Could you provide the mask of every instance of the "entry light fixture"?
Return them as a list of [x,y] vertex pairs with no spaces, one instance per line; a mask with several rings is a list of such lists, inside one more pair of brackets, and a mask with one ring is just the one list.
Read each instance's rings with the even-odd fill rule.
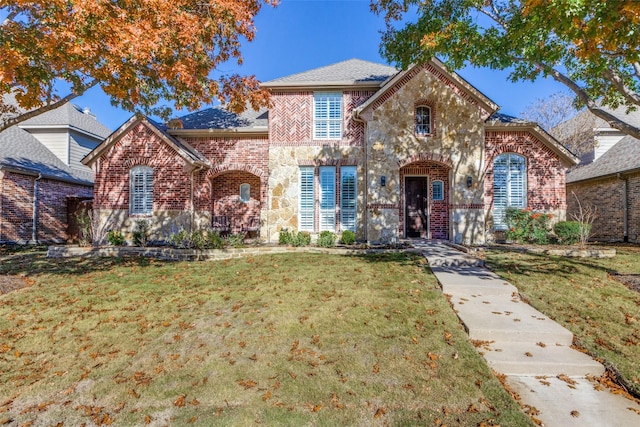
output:
[[386,176],[381,176],[380,181],[381,186],[384,187],[386,186]]
[[466,184],[467,188],[471,188],[473,183],[473,179],[472,176],[467,176],[466,180]]

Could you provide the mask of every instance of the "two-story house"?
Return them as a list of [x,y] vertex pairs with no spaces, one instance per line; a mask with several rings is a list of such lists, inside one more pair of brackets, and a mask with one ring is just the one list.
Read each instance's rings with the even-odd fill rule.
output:
[[108,228],[130,231],[137,218],[150,219],[154,239],[163,240],[180,228],[207,227],[220,218],[228,218],[233,231],[240,231],[256,221],[259,225],[259,236],[266,241],[275,243],[282,228],[311,232],[353,230],[360,241],[393,242],[406,237],[435,238],[467,243],[483,243],[505,228],[504,216],[507,205],[552,213],[558,218],[565,218],[565,171],[578,160],[537,125],[496,113],[498,106],[458,75],[447,71],[437,59],[402,71],[385,65],[354,59],[262,83],[271,93],[271,108],[235,115],[219,107],[196,112],[171,122],[173,127],[162,126],[144,117],[133,117],[82,161],[95,171],[94,207]]
[[99,145],[111,132],[89,112],[67,102],[59,108],[46,112],[0,132],[0,243],[53,242],[66,242],[68,237],[70,206],[75,206],[78,201],[92,198],[93,171],[81,163],[82,158]]

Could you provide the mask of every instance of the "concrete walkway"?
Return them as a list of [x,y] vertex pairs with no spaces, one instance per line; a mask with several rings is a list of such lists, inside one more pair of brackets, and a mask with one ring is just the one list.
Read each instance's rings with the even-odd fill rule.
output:
[[445,294],[449,296],[454,309],[490,367],[497,372],[507,376],[507,385],[520,396],[522,403],[539,411],[535,417],[549,427],[626,426],[640,426],[639,404],[609,390],[596,390],[594,383],[586,379],[586,375],[599,376],[605,372],[604,366],[586,355],[570,347],[573,337],[572,333],[521,300],[516,288],[484,267],[481,261],[442,243],[431,241],[413,241],[414,247],[422,251]]

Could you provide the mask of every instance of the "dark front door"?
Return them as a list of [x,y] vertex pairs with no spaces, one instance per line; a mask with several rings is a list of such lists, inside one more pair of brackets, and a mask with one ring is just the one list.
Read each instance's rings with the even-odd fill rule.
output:
[[405,177],[405,221],[406,237],[417,237],[428,238],[429,221],[428,217],[429,205],[429,192],[428,177]]

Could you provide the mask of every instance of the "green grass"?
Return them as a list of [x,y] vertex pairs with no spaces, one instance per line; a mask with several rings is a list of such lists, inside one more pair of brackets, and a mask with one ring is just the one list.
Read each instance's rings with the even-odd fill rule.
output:
[[618,248],[616,257],[609,259],[590,259],[568,258],[500,251],[487,251],[487,265],[518,288],[527,298],[531,305],[568,328],[576,337],[579,345],[587,349],[590,354],[598,358],[620,375],[624,385],[638,397],[640,393],[640,293],[631,290],[611,277],[610,272],[640,274],[640,252],[622,248]]
[[48,425],[112,424],[119,425],[441,425],[532,425],[477,354],[421,258],[404,254],[352,257],[317,254],[285,254],[203,263],[168,263],[138,258],[49,260],[40,253],[1,253],[0,274],[25,275],[33,285],[0,297],[0,423]]

